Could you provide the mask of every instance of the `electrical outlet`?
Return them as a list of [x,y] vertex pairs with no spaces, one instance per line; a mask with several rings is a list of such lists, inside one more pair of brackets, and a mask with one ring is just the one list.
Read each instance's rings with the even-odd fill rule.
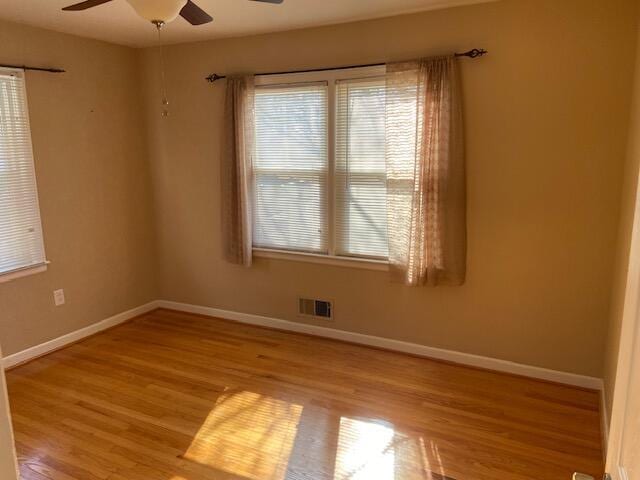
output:
[[60,290],[56,290],[53,292],[54,300],[56,306],[60,306],[65,304],[65,300],[64,291],[63,289],[58,289]]

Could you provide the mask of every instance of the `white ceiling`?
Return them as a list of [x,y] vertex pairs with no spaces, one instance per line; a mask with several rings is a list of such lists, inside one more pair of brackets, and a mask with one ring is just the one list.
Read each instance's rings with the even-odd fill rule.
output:
[[[180,17],[166,27],[163,33],[165,43],[177,43],[245,35],[348,22],[447,7],[483,2],[492,0],[284,0],[284,4],[276,5],[244,0],[193,0],[215,18],[213,22],[202,26],[192,26]],[[126,0],[113,0],[109,3],[81,12],[62,12],[61,8],[81,0],[0,0],[0,19],[36,26],[49,29],[136,47],[153,46],[158,39],[154,27],[137,16]]]

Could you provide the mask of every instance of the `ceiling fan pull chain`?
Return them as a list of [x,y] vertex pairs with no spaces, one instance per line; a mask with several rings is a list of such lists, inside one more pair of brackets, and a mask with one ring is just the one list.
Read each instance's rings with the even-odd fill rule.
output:
[[162,111],[161,113],[163,117],[169,116],[169,109],[168,107],[169,103],[167,94],[166,79],[165,68],[164,47],[161,35],[161,31],[165,24],[163,21],[156,20],[152,22],[156,27],[158,34],[158,40],[160,52],[160,80],[161,84],[162,104]]

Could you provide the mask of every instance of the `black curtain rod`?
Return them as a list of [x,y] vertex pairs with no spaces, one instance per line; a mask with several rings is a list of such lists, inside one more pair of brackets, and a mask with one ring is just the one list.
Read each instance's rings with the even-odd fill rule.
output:
[[[288,71],[272,72],[258,73],[254,75],[260,76],[279,75],[285,74],[306,73],[319,72],[333,70],[338,70],[354,68],[374,67],[379,66],[384,66],[386,63],[375,63],[371,64],[365,64],[353,65],[338,67],[332,67],[312,69]],[[463,53],[455,53],[455,57],[466,57],[473,58],[480,57],[488,53],[486,49],[473,49]],[[218,80],[226,78],[224,75],[219,75],[214,73],[205,78],[208,82],[213,83]]]
[[34,67],[15,65],[4,64],[0,64],[0,67],[4,68],[21,69],[23,70],[38,71],[53,73],[65,73],[65,70],[56,68]]

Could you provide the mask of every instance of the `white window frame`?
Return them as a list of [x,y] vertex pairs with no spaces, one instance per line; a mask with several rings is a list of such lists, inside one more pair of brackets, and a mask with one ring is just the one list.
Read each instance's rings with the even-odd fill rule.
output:
[[314,263],[386,271],[389,264],[388,260],[336,255],[336,236],[335,227],[337,215],[335,201],[335,167],[336,121],[335,123],[337,94],[336,89],[336,81],[382,77],[386,71],[385,65],[373,67],[359,67],[347,69],[340,69],[312,72],[255,76],[255,85],[257,89],[261,87],[279,85],[323,82],[327,83],[328,102],[327,107],[327,136],[328,160],[327,197],[328,254],[319,254],[277,249],[261,248],[253,248],[254,256],[264,258]]
[[0,71],[4,74],[16,75],[21,78],[25,102],[25,115],[29,132],[29,142],[31,157],[31,166],[33,173],[33,180],[35,195],[35,202],[38,213],[38,220],[42,236],[42,241],[40,246],[42,253],[43,263],[21,267],[8,271],[0,272],[0,283],[5,283],[20,278],[44,272],[46,271],[50,263],[46,258],[44,235],[42,227],[41,213],[39,201],[39,195],[37,181],[37,176],[35,166],[35,160],[33,152],[32,132],[31,127],[29,110],[28,95],[25,73],[23,69],[0,67]]

